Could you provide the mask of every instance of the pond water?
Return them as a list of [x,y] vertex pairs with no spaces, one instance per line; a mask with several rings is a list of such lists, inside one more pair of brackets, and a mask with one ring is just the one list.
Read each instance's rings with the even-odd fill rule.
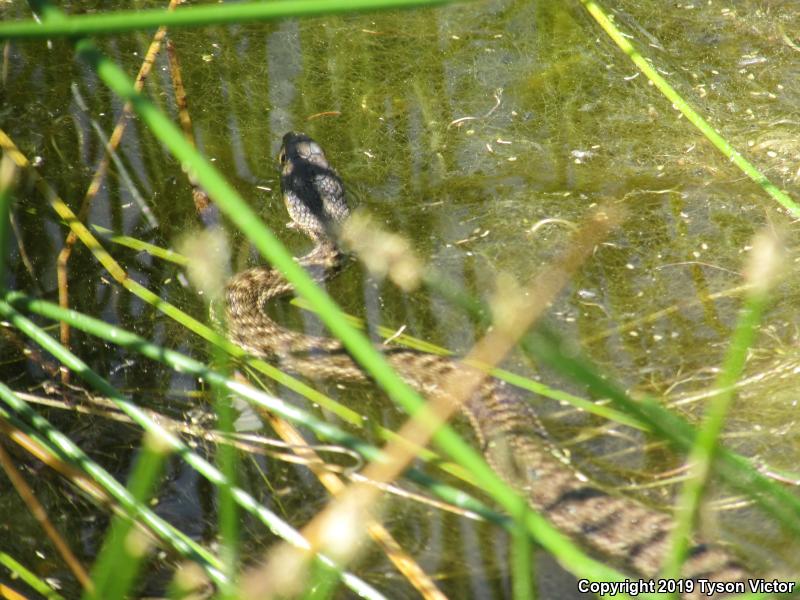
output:
[[[754,235],[766,226],[782,231],[788,247],[784,274],[749,356],[744,384],[728,421],[727,446],[777,470],[791,471],[798,461],[798,278],[794,220],[707,142],[608,39],[579,3],[496,0],[420,10],[169,31],[181,67],[197,145],[296,254],[308,249],[304,238],[286,230],[275,157],[284,132],[302,130],[320,142],[348,187],[351,203],[369,212],[387,230],[404,235],[419,256],[476,296],[489,300],[501,272],[525,283],[565,247],[573,226],[603,202],[625,208],[625,220],[591,256],[549,310],[549,322],[627,389],[672,401],[691,419],[703,413],[702,399],[723,360],[741,302],[742,269]],[[790,1],[688,2],[614,1],[614,18],[666,78],[777,185],[798,199],[800,79],[800,14]],[[68,42],[13,42],[5,48],[0,125],[76,212],[104,148],[96,129],[109,135],[123,107],[84,63],[76,62]],[[130,121],[115,163],[89,212],[88,222],[168,248],[199,226],[187,177],[162,146],[137,120]],[[385,522],[451,598],[510,598],[507,537],[494,528],[403,500],[390,500]],[[397,328],[461,354],[484,332],[457,308],[424,291],[404,293],[354,267],[328,286],[345,310],[377,325]],[[645,437],[623,430],[594,436],[587,428],[601,423],[544,398],[535,400],[554,432],[583,468],[607,483],[643,483],[680,463],[660,447],[642,451]],[[207,359],[206,344],[118,286],[80,244],[70,259],[71,307],[135,331],[160,344]],[[74,332],[73,347],[91,366],[143,405],[179,416],[208,401],[205,388],[192,378]],[[57,296],[56,260],[67,230],[40,195],[23,178],[14,215],[19,238],[11,249],[10,286],[53,301]],[[272,460],[243,459],[242,486],[299,528],[323,505],[325,494],[306,469]],[[209,488],[195,473],[175,461],[160,488],[158,513],[204,542],[215,540],[216,515]],[[53,410],[47,415],[116,475],[125,478],[140,432],[97,418]],[[767,568],[797,568],[798,545],[752,509],[720,516],[730,538]],[[108,247],[133,278],[198,319],[208,320],[205,307],[174,264],[109,243]],[[107,520],[51,477],[37,479],[41,495],[80,555],[90,564]],[[77,589],[29,516],[1,523],[0,548],[38,572],[60,579],[69,598]],[[50,359],[24,355],[22,338],[4,330],[0,378],[17,390],[38,393],[57,380]],[[373,389],[322,388],[375,422],[391,428],[403,422],[402,414]],[[392,598],[417,597],[378,551],[366,551],[353,570]],[[149,32],[99,39],[100,48],[133,76],[149,45]],[[177,121],[176,99],[164,51],[144,87],[151,98]],[[544,556],[538,569],[542,598],[575,595],[574,581]],[[558,388],[581,392],[518,355],[507,366]],[[245,551],[253,558],[275,541],[259,524],[244,522]],[[242,237],[230,231],[235,268],[256,261]],[[152,568],[141,593],[158,593],[169,573],[168,564]],[[0,492],[0,514],[26,515],[17,496]],[[665,485],[639,492],[652,502],[668,505],[673,489]],[[2,3],[2,20],[30,17],[23,3]],[[310,319],[290,308],[282,318],[298,328]],[[99,11],[129,3],[95,3]],[[277,394],[304,403],[278,386]]]

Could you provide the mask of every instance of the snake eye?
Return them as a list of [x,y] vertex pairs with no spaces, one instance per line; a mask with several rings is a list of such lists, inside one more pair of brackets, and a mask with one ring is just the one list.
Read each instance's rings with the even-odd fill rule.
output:
[[280,165],[284,165],[287,159],[286,152],[284,148],[281,148],[281,149],[278,156],[278,160],[280,164]]

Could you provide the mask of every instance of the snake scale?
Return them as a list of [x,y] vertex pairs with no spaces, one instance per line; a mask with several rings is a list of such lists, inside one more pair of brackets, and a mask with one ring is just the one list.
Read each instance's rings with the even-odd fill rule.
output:
[[[593,552],[634,576],[656,578],[669,545],[673,519],[634,500],[602,491],[555,456],[532,406],[501,381],[486,378],[476,394],[459,405],[473,427],[486,460],[499,475],[526,496],[531,506],[543,513],[558,528]],[[368,377],[356,364],[338,340],[307,335],[283,328],[266,315],[264,305],[294,290],[279,271],[263,265],[236,273],[226,286],[226,317],[229,337],[249,353],[276,362],[306,378],[342,381],[368,381]],[[319,282],[330,276],[341,266],[343,255],[335,241],[338,228],[349,215],[342,181],[327,160],[321,147],[307,135],[290,132],[284,136],[280,155],[282,195],[292,221],[288,225],[301,231],[316,243],[312,251],[298,260]],[[407,383],[429,399],[444,393],[439,384],[443,378],[470,368],[456,360],[407,349],[383,350],[388,361]],[[724,582],[745,581],[749,573],[728,551],[718,545],[698,543],[691,548],[681,574],[685,578]]]

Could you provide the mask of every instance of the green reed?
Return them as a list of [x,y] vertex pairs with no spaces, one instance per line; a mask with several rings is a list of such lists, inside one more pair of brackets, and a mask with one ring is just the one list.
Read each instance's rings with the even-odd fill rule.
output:
[[[133,586],[138,571],[149,550],[150,543],[144,533],[135,530],[137,524],[135,520],[127,516],[118,515],[113,520],[103,546],[93,567],[93,590],[86,590],[83,595],[83,600],[124,600]],[[128,489],[133,500],[140,505],[145,505],[153,494],[160,477],[169,448],[152,435],[145,435],[128,481]]]
[[[173,27],[194,27],[315,16],[330,14],[409,8],[431,7],[452,2],[452,0],[279,0],[271,2],[247,2],[224,5],[201,5],[182,8],[178,11],[170,12],[158,9],[119,11],[108,13],[69,16],[53,13],[54,17],[43,19],[42,24],[32,19],[28,21],[0,23],[0,39],[43,39],[56,37],[99,36],[166,26]],[[30,1],[37,9],[45,3]]]
[[[28,585],[35,591],[43,596],[47,600],[64,600],[64,597],[57,592],[46,582],[38,575],[27,568],[11,556],[4,552],[0,552],[0,564],[7,568],[13,574]],[[1,408],[0,410],[0,416],[6,417]]]
[[640,53],[631,41],[614,25],[600,5],[592,0],[580,0],[586,9],[616,44],[660,91],[714,146],[718,150],[776,201],[796,217],[800,217],[800,207],[790,196],[775,185],[749,161],[725,138],[698,113]]
[[664,568],[664,576],[674,578],[680,575],[680,567],[688,553],[690,537],[697,521],[701,503],[711,472],[720,437],[734,394],[734,385],[741,377],[749,350],[753,344],[762,317],[769,303],[771,289],[776,282],[776,273],[782,266],[777,240],[763,233],[755,241],[747,272],[753,286],[746,297],[721,370],[714,386],[721,392],[711,399],[702,425],[687,458],[690,468],[690,476],[684,484],[677,505],[676,525],[671,535],[672,550]]
[[4,154],[0,158],[0,291],[5,291],[6,262],[8,254],[10,250],[10,218],[16,174],[16,166],[10,158]]

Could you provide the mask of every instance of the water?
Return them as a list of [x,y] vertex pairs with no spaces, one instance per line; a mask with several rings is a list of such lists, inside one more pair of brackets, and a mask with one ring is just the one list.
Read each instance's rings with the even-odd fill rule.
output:
[[[297,254],[307,247],[301,237],[286,230],[274,158],[283,132],[302,129],[320,142],[348,185],[351,201],[372,214],[385,229],[407,236],[417,254],[479,297],[490,300],[499,272],[525,282],[567,245],[573,225],[603,202],[625,207],[627,219],[597,250],[555,302],[547,317],[604,369],[633,391],[682,402],[679,409],[696,418],[704,404],[690,399],[709,387],[723,359],[741,301],[742,266],[754,233],[767,225],[785,232],[788,248],[786,271],[749,358],[746,386],[732,409],[726,444],[777,469],[793,469],[796,456],[797,284],[792,219],[713,148],[637,71],[579,6],[509,0],[465,4],[439,9],[170,31],[181,65],[198,146]],[[640,1],[620,3],[614,18],[671,83],[776,184],[797,198],[797,39],[797,14],[791,2],[674,4]],[[91,120],[109,134],[122,106],[72,54],[69,44],[55,40],[50,48],[36,41],[10,45],[0,115],[3,128],[76,211],[103,150]],[[128,127],[118,155],[129,179],[115,165],[90,210],[88,221],[169,248],[183,234],[199,227],[185,174],[135,118]],[[451,597],[510,597],[507,538],[495,529],[404,501],[391,501],[387,522]],[[463,354],[484,332],[459,310],[423,291],[405,294],[354,269],[330,285],[331,292],[351,314],[410,333]],[[598,438],[590,431],[601,422],[541,399],[549,425],[587,471],[612,484],[645,482],[680,462],[661,448],[641,451],[645,438],[624,430]],[[207,348],[172,321],[118,287],[80,245],[70,260],[72,307],[204,359]],[[207,391],[193,379],[75,333],[74,347],[90,365],[143,405],[177,416],[202,404]],[[52,300],[56,297],[55,259],[67,231],[41,197],[23,182],[15,214],[28,264],[14,247],[9,274],[11,286]],[[319,509],[322,492],[305,469],[267,460],[244,460],[242,484],[298,527]],[[206,542],[214,539],[216,514],[205,485],[187,468],[174,463],[160,492],[160,505],[171,520]],[[135,429],[61,411],[48,415],[122,478],[139,436]],[[182,285],[182,269],[141,252],[106,244],[134,279],[204,321],[207,310],[194,292]],[[75,548],[90,563],[105,524],[82,499],[63,499],[60,485],[47,480],[41,490],[54,514],[63,514]],[[18,523],[0,543],[0,549],[74,587],[32,523]],[[729,535],[770,565],[798,550],[771,528],[774,543],[764,543],[763,520],[752,511],[721,520],[747,522]],[[342,390],[332,385],[323,388],[375,422],[394,428],[404,421],[400,413],[372,389]],[[3,350],[2,379],[21,391],[57,376],[26,356],[8,338]],[[129,73],[136,73],[150,39],[139,32],[100,40],[100,47]],[[414,597],[378,552],[368,552],[354,570],[393,597]],[[175,119],[175,101],[164,52],[145,86],[150,97]],[[568,594],[575,585],[545,564],[543,597]],[[245,526],[246,550],[252,557],[274,540],[259,526]],[[538,375],[555,387],[578,390],[516,356],[509,365],[521,374]],[[253,262],[250,246],[233,234],[234,268]],[[641,492],[653,503],[668,504],[670,488]],[[22,3],[3,6],[3,18],[28,18]],[[16,495],[0,495],[4,510],[23,513]],[[287,324],[320,328],[286,309]],[[783,366],[782,376],[759,379],[761,373]],[[153,216],[140,209],[138,194]]]

